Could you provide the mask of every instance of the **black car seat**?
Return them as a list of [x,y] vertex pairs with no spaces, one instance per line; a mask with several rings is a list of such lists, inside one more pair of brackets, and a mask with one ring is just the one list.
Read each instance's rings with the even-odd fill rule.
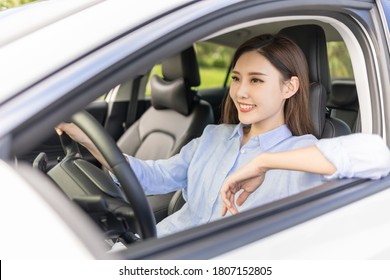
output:
[[[162,63],[162,70],[163,78],[156,75],[151,78],[151,106],[124,134],[118,141],[118,145],[123,152],[129,155],[145,160],[152,160],[169,158],[179,152],[182,147],[194,138],[199,137],[207,125],[214,123],[213,111],[210,105],[205,101],[198,98],[196,90],[194,88],[200,85],[200,76],[194,48],[190,47],[182,52],[166,59]],[[149,196],[148,199],[155,214],[157,222],[167,216],[168,205],[174,193],[164,195]]]
[[331,81],[328,62],[326,38],[323,30],[319,25],[299,25],[285,28],[279,31],[279,34],[284,35],[294,41],[302,50],[306,57],[309,71],[310,89],[310,106],[315,132],[315,136],[318,138],[329,138],[337,136],[346,135],[351,133],[349,126],[343,121],[327,114],[326,102],[331,92]]
[[332,90],[327,102],[327,106],[330,112],[330,116],[341,119],[347,123],[353,132],[358,132],[359,104],[355,81],[351,80],[346,80],[336,80],[332,82]]

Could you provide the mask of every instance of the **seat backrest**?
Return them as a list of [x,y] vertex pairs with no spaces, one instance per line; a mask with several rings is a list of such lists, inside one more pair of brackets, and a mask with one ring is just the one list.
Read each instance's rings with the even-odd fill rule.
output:
[[294,41],[302,50],[306,57],[308,65],[310,85],[310,109],[316,137],[319,138],[327,138],[349,134],[352,133],[348,125],[340,119],[332,117],[327,114],[326,102],[331,91],[331,81],[328,61],[326,39],[324,31],[320,26],[311,24],[309,25],[299,25],[285,28],[279,31],[279,34],[284,35]]
[[163,79],[156,75],[151,78],[151,106],[124,134],[118,141],[118,145],[123,152],[144,160],[151,159],[151,160],[168,158],[180,151],[180,149],[192,139],[201,135],[205,127],[209,124],[214,123],[212,108],[208,103],[198,98],[196,92],[193,88],[199,86],[200,82],[199,71],[194,49],[191,47],[182,52],[169,58],[165,59],[162,63],[162,67]]
[[330,111],[330,115],[333,117],[339,118],[348,124],[352,131],[357,132],[357,124],[359,112],[359,105],[357,92],[355,82],[352,80],[336,80],[332,82],[332,90],[330,94],[327,102],[327,106]]

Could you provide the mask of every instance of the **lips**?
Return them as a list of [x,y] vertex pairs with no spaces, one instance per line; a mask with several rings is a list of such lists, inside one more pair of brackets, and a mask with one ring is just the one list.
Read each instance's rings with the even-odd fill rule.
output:
[[257,106],[252,104],[238,103],[239,109],[242,112],[248,112],[252,110]]

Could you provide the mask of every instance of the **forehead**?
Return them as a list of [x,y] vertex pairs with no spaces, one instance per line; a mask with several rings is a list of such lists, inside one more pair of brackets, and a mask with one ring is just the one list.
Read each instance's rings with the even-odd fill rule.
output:
[[255,72],[256,73],[260,73],[268,75],[268,74],[272,74],[279,73],[279,72],[270,62],[265,56],[254,50],[252,51],[246,52],[241,55],[238,59],[234,67],[233,71],[242,73],[242,74]]

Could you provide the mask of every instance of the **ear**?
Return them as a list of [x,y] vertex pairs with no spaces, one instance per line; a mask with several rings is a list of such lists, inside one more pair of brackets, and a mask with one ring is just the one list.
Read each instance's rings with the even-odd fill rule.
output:
[[294,95],[298,91],[300,83],[299,84],[299,80],[297,76],[292,76],[289,81],[285,82],[284,88],[285,88],[283,95],[284,98],[287,99]]

